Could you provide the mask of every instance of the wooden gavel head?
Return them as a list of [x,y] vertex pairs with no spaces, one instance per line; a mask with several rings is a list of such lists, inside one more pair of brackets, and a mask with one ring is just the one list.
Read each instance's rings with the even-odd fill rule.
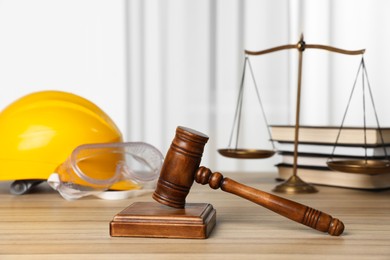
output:
[[165,158],[157,185],[153,197],[158,202],[176,208],[185,208],[185,200],[194,181],[195,174],[199,167],[205,144],[206,144],[209,139],[207,135],[191,129],[179,126],[176,130],[176,134],[168,151]]

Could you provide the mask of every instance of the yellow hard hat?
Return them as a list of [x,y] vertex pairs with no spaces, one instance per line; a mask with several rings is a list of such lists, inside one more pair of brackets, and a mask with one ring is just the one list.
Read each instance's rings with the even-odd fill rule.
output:
[[27,95],[17,100],[4,109],[0,114],[0,180],[16,180],[39,179],[46,180],[56,167],[63,163],[76,147],[82,144],[89,143],[122,142],[122,135],[113,121],[101,109],[91,102],[74,94],[58,91],[42,91]]

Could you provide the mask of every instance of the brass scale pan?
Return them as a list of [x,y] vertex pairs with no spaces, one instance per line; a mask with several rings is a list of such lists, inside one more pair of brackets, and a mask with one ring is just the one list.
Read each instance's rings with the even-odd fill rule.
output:
[[[338,171],[350,173],[367,174],[375,174],[390,173],[390,161],[386,151],[385,145],[382,133],[374,104],[372,96],[371,99],[375,114],[375,117],[377,121],[377,126],[379,129],[380,137],[385,153],[385,159],[381,160],[373,160],[366,157],[364,159],[356,160],[332,160],[332,159],[327,162],[328,167],[333,170]],[[363,57],[357,74],[356,79],[357,81],[359,74],[361,68],[362,70],[363,90],[365,86],[364,83],[364,75],[366,75],[367,87],[368,85],[370,96],[372,94],[368,80],[367,72],[365,68],[364,59]],[[335,145],[337,144],[339,136],[343,126],[345,117],[348,111],[349,103],[348,103],[340,129],[336,141]],[[366,142],[366,126],[365,107],[364,110],[364,139]],[[352,97],[355,87],[355,83],[352,89],[351,96]],[[363,97],[363,101],[364,103],[365,98]],[[363,103],[363,107],[366,105]],[[336,146],[335,146],[333,150],[334,151]],[[333,152],[332,155],[333,158]]]
[[[229,148],[218,149],[218,152],[223,156],[231,158],[242,159],[262,159],[272,157],[275,153],[275,148],[272,142],[273,150],[256,149],[252,149],[232,148],[230,146],[231,142],[230,140]],[[248,63],[251,73],[252,79],[254,83],[257,96],[263,115],[265,122],[267,126],[269,136],[272,141],[271,136],[269,131],[268,124],[260,96],[251,66],[249,61],[246,56],[245,60],[240,90],[237,103],[236,114],[231,135],[231,140],[232,140],[234,126],[238,118],[238,125],[240,124],[241,108],[242,104],[243,94],[244,80],[246,72],[246,66]],[[236,142],[238,142],[238,132],[237,130]]]
[[332,170],[351,173],[374,174],[390,173],[390,162],[385,160],[366,160],[362,159],[364,160],[349,160],[335,161],[331,161],[327,162],[328,167],[332,169]]
[[275,151],[271,150],[267,150],[247,149],[242,149],[236,148],[238,149],[229,148],[225,148],[227,149],[219,149],[218,152],[222,155],[226,157],[244,159],[259,159],[272,157],[275,153]]

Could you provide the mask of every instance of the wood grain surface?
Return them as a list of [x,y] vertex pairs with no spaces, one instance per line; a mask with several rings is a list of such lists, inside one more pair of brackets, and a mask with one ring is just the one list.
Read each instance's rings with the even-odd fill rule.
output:
[[[186,202],[199,203],[211,203],[217,212],[217,224],[208,239],[121,238],[109,236],[109,223],[115,215],[134,202],[146,202],[153,201],[152,194],[126,200],[106,201],[93,197],[89,197],[74,201],[67,201],[45,184],[40,185],[31,194],[20,196],[9,195],[9,182],[1,182],[0,187],[0,259],[158,259],[326,259],[390,259],[390,190],[375,192],[319,186],[319,193],[313,194],[283,195],[285,197],[329,213],[343,221],[345,225],[345,232],[339,237],[330,236],[284,218],[268,210],[236,196],[194,183]],[[225,177],[230,177],[244,184],[269,192],[278,184],[274,180],[276,173],[224,173]]]

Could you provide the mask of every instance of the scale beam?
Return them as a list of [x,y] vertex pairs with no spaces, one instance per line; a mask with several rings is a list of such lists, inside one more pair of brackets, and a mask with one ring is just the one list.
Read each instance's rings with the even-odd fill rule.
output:
[[250,55],[256,56],[266,54],[283,50],[292,49],[296,49],[302,51],[306,49],[320,49],[332,52],[349,55],[362,55],[365,53],[365,49],[355,50],[347,50],[334,47],[326,45],[314,44],[307,44],[303,41],[303,37],[297,44],[293,44],[283,45],[259,51],[255,51],[245,50],[245,54]]

